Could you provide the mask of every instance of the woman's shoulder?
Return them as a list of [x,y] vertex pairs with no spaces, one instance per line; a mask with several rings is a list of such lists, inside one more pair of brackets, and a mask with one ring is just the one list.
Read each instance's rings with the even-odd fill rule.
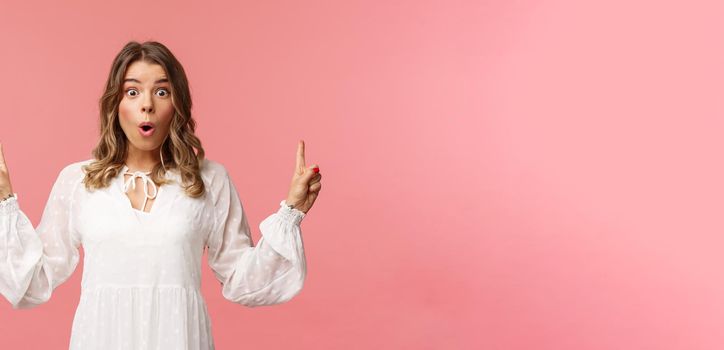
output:
[[55,186],[67,186],[72,187],[81,183],[85,175],[85,171],[83,170],[83,166],[90,163],[93,159],[87,159],[72,162],[63,166],[58,170],[55,171]]
[[89,159],[79,160],[66,165],[61,169],[59,177],[69,178],[84,177],[85,173],[84,166],[89,164],[95,160],[91,158]]
[[221,163],[217,161],[205,158],[200,162],[200,168],[202,176],[208,183],[212,183],[215,180],[222,179],[222,180],[228,176],[227,168]]

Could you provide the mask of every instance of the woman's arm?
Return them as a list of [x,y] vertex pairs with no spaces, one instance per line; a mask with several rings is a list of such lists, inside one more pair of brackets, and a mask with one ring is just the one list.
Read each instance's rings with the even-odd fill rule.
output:
[[71,212],[73,204],[73,193],[82,180],[82,173],[79,162],[65,167],[58,176],[52,188],[38,227],[34,229],[30,221],[20,208],[17,197],[12,197],[0,202],[0,292],[11,304],[14,309],[31,308],[48,301],[54,289],[68,279],[78,264],[80,241],[76,234],[70,231]]
[[303,286],[306,274],[306,260],[304,254],[300,224],[305,214],[297,209],[291,209],[281,203],[278,211],[265,219],[260,225],[262,237],[254,247],[246,215],[236,189],[225,168],[219,165],[209,190],[214,203],[215,221],[207,240],[208,252],[208,262],[216,277],[222,284],[222,294],[227,300],[251,307],[278,304],[288,301],[300,292]]

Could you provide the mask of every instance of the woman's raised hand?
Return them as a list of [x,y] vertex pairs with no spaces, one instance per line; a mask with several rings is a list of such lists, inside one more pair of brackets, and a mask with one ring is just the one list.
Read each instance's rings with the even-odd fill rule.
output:
[[0,144],[0,200],[4,199],[13,193],[10,181],[9,172],[5,160],[3,152],[2,144]]
[[287,204],[294,205],[294,208],[306,213],[311,208],[317,197],[321,188],[321,173],[319,173],[319,168],[316,164],[308,167],[305,165],[304,148],[304,141],[300,140],[298,144],[295,169],[286,201]]

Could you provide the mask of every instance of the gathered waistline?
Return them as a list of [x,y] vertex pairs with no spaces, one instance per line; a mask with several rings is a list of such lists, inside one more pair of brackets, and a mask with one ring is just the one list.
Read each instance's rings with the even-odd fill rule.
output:
[[152,285],[144,285],[122,284],[100,284],[102,285],[97,285],[85,287],[81,287],[81,293],[86,292],[91,292],[99,290],[108,289],[114,290],[133,289],[181,289],[200,293],[200,287],[193,285],[162,284]]

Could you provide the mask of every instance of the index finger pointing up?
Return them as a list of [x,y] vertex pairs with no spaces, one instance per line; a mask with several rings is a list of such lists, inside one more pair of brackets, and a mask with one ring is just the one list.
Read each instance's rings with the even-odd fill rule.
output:
[[305,167],[306,167],[305,162],[304,153],[304,149],[305,145],[303,140],[300,140],[298,143],[297,155],[296,160],[296,164],[297,170],[303,172]]
[[2,148],[2,144],[0,144],[0,170],[6,170],[7,168],[5,162],[4,153]]

